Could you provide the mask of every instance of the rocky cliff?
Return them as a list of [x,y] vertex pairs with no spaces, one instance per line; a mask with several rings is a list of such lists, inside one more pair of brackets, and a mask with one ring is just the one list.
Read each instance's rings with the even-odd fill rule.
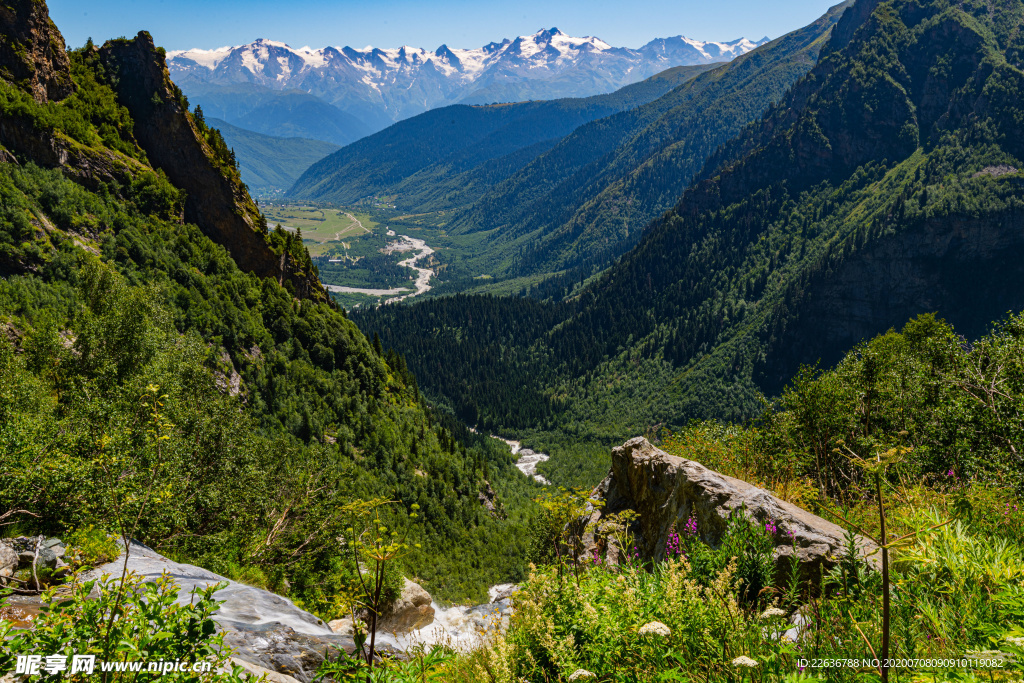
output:
[[[187,102],[168,75],[163,50],[156,48],[149,34],[142,32],[133,40],[111,40],[98,50],[90,45],[77,55],[84,70],[74,71],[62,37],[41,0],[13,0],[0,5],[0,82],[6,90],[0,115],[0,160],[9,163],[29,163],[57,169],[94,192],[104,185],[115,192],[130,186],[137,176],[161,170],[176,187],[186,192],[183,219],[199,226],[212,239],[226,248],[241,268],[262,277],[272,277],[291,286],[296,296],[327,300],[314,268],[300,242],[268,233],[266,223],[239,176],[232,156],[223,144],[215,151],[208,140],[221,137],[198,124],[188,111]],[[104,138],[116,126],[121,140]],[[88,129],[94,125],[107,131],[100,136]],[[117,105],[124,107],[132,119],[123,116]]]
[[75,90],[63,37],[50,18],[46,4],[38,0],[6,0],[0,7],[0,77],[27,89],[37,102],[59,101],[71,95]]
[[[608,476],[595,490],[594,494],[605,502],[604,508],[593,513],[589,521],[597,526],[602,517],[628,509],[639,513],[637,547],[643,557],[662,558],[671,529],[683,529],[691,515],[696,519],[698,536],[713,547],[719,544],[726,530],[730,513],[741,508],[761,522],[774,521],[777,575],[785,578],[792,557],[800,562],[802,579],[815,581],[822,571],[833,565],[844,549],[846,530],[746,482],[714,472],[697,462],[670,455],[652,445],[644,437],[637,437],[612,450],[612,468]],[[862,559],[873,565],[880,561],[877,545],[857,535],[857,543]]]
[[104,66],[112,76],[119,101],[130,113],[135,123],[133,133],[155,168],[163,170],[174,185],[186,191],[185,220],[196,224],[212,239],[225,247],[240,267],[263,277],[273,277],[282,282],[291,280],[299,296],[326,299],[324,291],[311,267],[270,247],[265,221],[238,175],[217,166],[213,150],[200,132],[180,92],[170,80],[162,50],[157,48],[148,32],[141,32],[132,40],[119,39],[107,42],[100,50]]

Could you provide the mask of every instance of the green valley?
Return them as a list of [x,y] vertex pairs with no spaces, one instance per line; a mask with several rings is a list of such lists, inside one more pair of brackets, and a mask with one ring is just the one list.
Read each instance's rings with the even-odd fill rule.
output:
[[[409,505],[419,506],[421,521],[411,533],[424,547],[408,556],[408,570],[446,599],[479,598],[488,585],[523,574],[523,557],[496,548],[525,547],[531,485],[513,468],[507,448],[471,432],[424,403],[403,359],[372,345],[322,291],[314,262],[294,234],[270,227],[240,181],[234,158],[219,132],[189,111],[186,99],[168,78],[162,54],[145,32],[135,37],[60,53],[33,71],[43,90],[0,79],[2,210],[0,228],[0,507],[15,514],[18,529],[61,534],[92,525],[116,529],[130,506],[135,537],[181,560],[201,561],[221,573],[285,593],[329,619],[337,615],[336,595],[354,580],[336,540],[344,522],[338,508],[358,496],[395,500],[394,524],[408,524]],[[17,7],[21,21],[43,28],[26,36],[27,45],[62,40],[41,3],[23,2]],[[508,506],[508,516],[489,515],[477,498],[479,488],[494,485]],[[336,216],[335,234],[353,230],[356,223]],[[139,502],[159,486],[159,505]]]

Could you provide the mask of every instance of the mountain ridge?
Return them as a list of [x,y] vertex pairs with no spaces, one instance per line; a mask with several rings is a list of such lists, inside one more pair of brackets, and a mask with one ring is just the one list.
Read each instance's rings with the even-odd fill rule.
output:
[[[462,173],[536,145],[549,146],[581,124],[644,104],[711,67],[707,64],[673,68],[640,82],[625,86],[612,93],[587,97],[493,105],[456,105],[435,109],[396,123],[386,129],[345,147],[306,169],[287,194],[296,198],[345,203],[353,203],[373,195],[400,192],[403,185],[413,184],[420,190],[436,192],[434,185],[443,187],[443,191],[456,191],[441,175]],[[410,199],[403,194],[398,205],[409,206]]]
[[288,137],[272,136],[238,127],[219,119],[208,117],[207,122],[219,131],[227,144],[236,154],[242,179],[252,192],[279,193],[288,189],[308,166],[333,152],[339,150],[339,146],[325,141],[300,137]]
[[473,49],[454,49],[444,45],[432,51],[404,46],[395,49],[336,47],[295,49],[280,41],[260,39],[247,44],[210,50],[193,49],[168,52],[168,62],[173,78],[188,92],[193,85],[252,83],[276,89],[296,88],[314,95],[367,123],[374,130],[424,111],[451,103],[482,104],[494,102],[588,96],[612,91],[671,67],[726,61],[747,52],[766,41],[739,39],[728,42],[697,41],[680,36],[655,40],[638,49],[614,47],[594,37],[573,38],[554,28]]

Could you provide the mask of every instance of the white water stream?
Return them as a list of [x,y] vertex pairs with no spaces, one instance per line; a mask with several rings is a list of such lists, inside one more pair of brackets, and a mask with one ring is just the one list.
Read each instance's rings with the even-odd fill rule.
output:
[[403,242],[390,243],[386,249],[386,254],[398,251],[418,251],[419,253],[398,263],[417,272],[415,281],[416,292],[391,298],[385,301],[386,304],[395,303],[422,294],[431,289],[429,282],[434,273],[431,269],[418,267],[416,263],[421,259],[433,254],[434,250],[426,245],[424,240],[414,238],[404,235],[400,235]]
[[499,602],[473,606],[455,606],[444,608],[433,602],[431,604],[435,611],[434,622],[424,627],[404,634],[378,633],[377,643],[385,643],[404,651],[421,644],[426,646],[443,645],[463,651],[468,651],[482,644],[486,637],[507,627],[512,610],[511,601],[506,598]]
[[516,462],[516,466],[524,475],[532,477],[536,481],[545,485],[549,485],[552,483],[541,475],[537,473],[537,465],[549,459],[549,455],[542,453],[538,453],[530,449],[522,449],[520,441],[508,440],[491,434],[491,437],[504,442],[509,446],[513,455],[520,455]]

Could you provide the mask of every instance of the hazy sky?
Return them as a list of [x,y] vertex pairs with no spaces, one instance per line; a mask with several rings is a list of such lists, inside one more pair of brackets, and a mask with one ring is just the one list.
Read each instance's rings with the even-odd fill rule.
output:
[[826,11],[835,0],[720,0],[713,2],[694,0],[519,0],[496,2],[473,0],[445,0],[434,2],[394,0],[49,0],[50,13],[71,47],[81,46],[89,36],[98,42],[114,37],[133,36],[142,28],[151,32],[157,44],[169,49],[209,48],[246,43],[260,37],[283,41],[295,47],[352,46],[397,47],[404,44],[431,49],[443,44],[458,48],[473,48],[508,37],[532,33],[541,28],[557,27],[572,36],[594,35],[615,46],[638,47],[654,38],[682,34],[696,39],[725,41],[743,37],[756,40],[766,35],[773,38],[811,22]]

